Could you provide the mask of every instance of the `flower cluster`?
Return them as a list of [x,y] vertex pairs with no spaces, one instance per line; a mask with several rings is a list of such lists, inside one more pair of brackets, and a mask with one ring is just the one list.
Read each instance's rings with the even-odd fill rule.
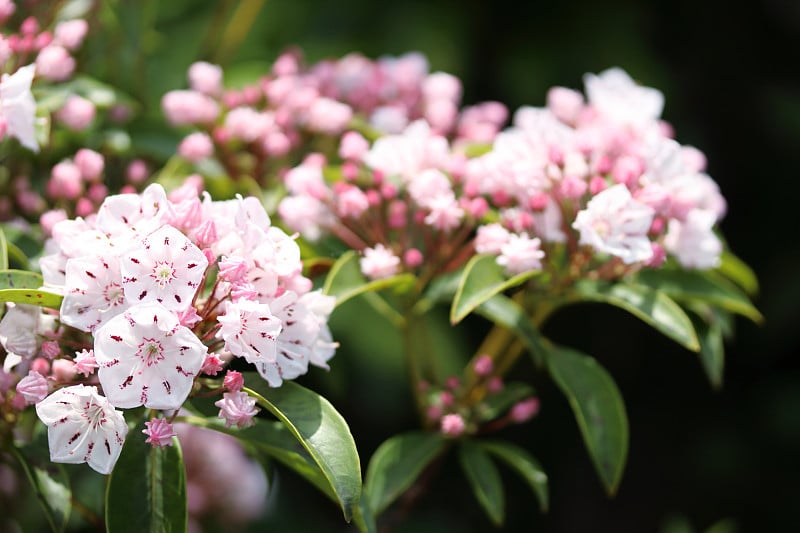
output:
[[204,62],[193,63],[188,72],[190,89],[171,91],[162,99],[162,108],[169,122],[174,126],[194,128],[180,143],[178,151],[188,161],[199,164],[210,159],[218,161],[232,178],[248,176],[263,184],[273,175],[281,174],[285,167],[302,158],[302,149],[311,144],[320,148],[335,145],[337,139],[355,123],[376,134],[394,134],[402,131],[413,121],[423,119],[439,134],[456,133],[463,138],[484,141],[491,139],[508,114],[499,103],[482,104],[458,113],[461,96],[461,83],[456,77],[442,72],[430,73],[426,58],[417,53],[371,60],[357,53],[305,66],[299,51],[293,50],[280,55],[270,71],[256,83],[237,89],[224,89],[222,67]]
[[[336,348],[327,325],[334,299],[311,289],[311,281],[303,276],[298,246],[291,237],[272,224],[262,205],[253,198],[214,202],[207,194],[201,197],[191,181],[168,197],[161,185],[150,185],[142,194],[124,194],[106,197],[95,216],[55,222],[41,265],[45,289],[64,295],[57,318],[25,305],[11,307],[0,325],[0,340],[7,352],[5,371],[31,370],[17,385],[18,397],[35,404],[41,419],[49,426],[52,460],[89,463],[95,469],[107,474],[114,465],[124,438],[122,416],[115,408],[127,409],[140,406],[169,412],[179,409],[190,394],[200,373],[214,375],[233,358],[244,358],[273,387],[307,372],[309,364],[326,368]],[[252,403],[230,395],[247,395],[238,391],[226,392],[219,416],[244,428],[256,412]],[[153,420],[146,431],[153,445],[167,444],[172,430]],[[80,372],[92,386],[75,383]],[[70,356],[66,347],[84,349]],[[44,399],[49,387],[57,389]]]
[[[443,130],[420,118],[400,132],[382,136],[372,143],[353,130],[342,135],[337,163],[315,153],[284,176],[289,193],[278,208],[287,225],[312,241],[331,233],[364,255],[360,265],[365,276],[375,279],[406,271],[431,275],[459,267],[474,253],[494,254],[509,276],[539,269],[570,273],[571,279],[586,276],[614,279],[643,266],[658,267],[669,254],[685,267],[705,269],[717,266],[723,248],[713,229],[726,210],[716,183],[704,172],[705,159],[697,149],[679,144],[671,138],[671,128],[660,119],[664,96],[654,89],[639,86],[621,69],[612,69],[597,75],[586,75],[586,96],[561,86],[550,90],[546,108],[525,107],[516,112],[510,128],[487,127],[481,137],[463,137],[461,129]],[[571,268],[550,267],[551,259],[566,248]],[[455,122],[462,124],[473,111],[466,108]],[[498,111],[490,125],[500,124],[506,117]]]

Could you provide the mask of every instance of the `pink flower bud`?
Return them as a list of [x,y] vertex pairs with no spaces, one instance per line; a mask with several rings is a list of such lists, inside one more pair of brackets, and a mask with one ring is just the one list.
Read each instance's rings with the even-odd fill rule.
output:
[[76,374],[75,364],[71,361],[64,359],[57,359],[52,362],[52,374],[55,379],[60,382],[67,382],[73,380]]
[[216,229],[216,225],[213,220],[208,219],[199,226],[193,235],[196,245],[202,249],[206,249],[214,244],[218,241],[218,235]]
[[421,265],[424,259],[423,255],[421,251],[415,248],[411,248],[404,253],[404,263],[410,268],[415,268]]
[[492,358],[486,354],[481,354],[476,360],[474,364],[474,370],[477,375],[481,377],[485,377],[490,375],[494,367]]
[[220,371],[222,370],[222,362],[218,354],[211,353],[206,356],[200,371],[203,374],[214,376]]
[[461,98],[462,88],[460,80],[456,77],[450,74],[442,72],[437,72],[428,75],[422,83],[422,93],[425,99],[429,101],[438,100],[446,100],[457,104]]
[[126,171],[126,179],[132,184],[141,184],[148,176],[148,169],[146,163],[140,159],[136,159],[129,164]]
[[369,149],[369,143],[360,133],[353,131],[347,131],[342,137],[339,149],[339,155],[342,159],[349,160],[360,161],[362,157],[366,154]]
[[85,349],[80,352],[76,352],[74,361],[76,374],[79,373],[85,377],[90,376],[98,366],[96,362],[93,350],[87,350]]
[[407,218],[408,206],[403,200],[395,200],[390,202],[388,208],[388,224],[390,228],[395,229],[404,228],[407,223]]
[[165,419],[161,418],[154,418],[145,423],[146,428],[141,432],[147,436],[146,443],[151,444],[154,449],[157,446],[161,448],[173,445],[172,437],[177,436],[171,423]]
[[563,198],[572,199],[578,199],[585,193],[588,187],[585,181],[579,178],[567,176],[559,183],[559,193]]
[[52,230],[56,223],[68,219],[66,212],[61,209],[53,209],[42,214],[39,220],[40,225],[46,237],[52,236]]
[[222,91],[223,72],[222,67],[203,61],[194,63],[189,67],[188,76],[190,87],[194,90],[207,95],[214,96],[219,95]]
[[49,45],[53,42],[53,36],[50,32],[46,31],[39,34],[35,37],[33,45],[33,49],[39,51]]
[[65,199],[76,200],[81,194],[83,189],[80,169],[72,161],[66,160],[54,166],[51,172],[51,177],[46,186],[48,196],[54,199]]
[[70,50],[75,50],[80,47],[88,31],[88,24],[86,20],[80,19],[75,19],[61,22],[55,28],[55,42]]
[[87,197],[83,197],[78,199],[75,209],[76,215],[84,218],[90,215],[96,211],[95,206]]
[[443,434],[453,437],[457,437],[464,433],[465,427],[464,419],[459,414],[447,414],[441,418],[440,429]]
[[168,121],[174,126],[208,124],[215,122],[220,113],[220,108],[216,101],[204,94],[196,91],[181,90],[167,92],[162,99],[162,109]]
[[40,373],[31,370],[26,377],[25,377],[17,384],[16,389],[17,393],[21,395],[27,404],[32,404],[37,403],[45,398],[48,393],[48,384],[46,378]]
[[88,182],[95,182],[100,181],[104,168],[104,158],[100,153],[86,148],[82,148],[76,152],[74,159],[75,163],[78,167],[84,180]]
[[41,355],[47,359],[51,360],[57,358],[61,353],[60,347],[57,341],[46,341],[42,343],[41,350]]
[[196,132],[189,135],[182,140],[178,147],[178,153],[190,162],[196,162],[209,157],[214,153],[214,148],[212,140],[207,134],[200,132]]
[[247,261],[243,258],[236,256],[226,256],[219,260],[219,275],[220,279],[233,283],[240,281],[244,277],[248,270]]
[[263,144],[265,151],[269,154],[275,157],[281,157],[287,154],[291,149],[292,143],[289,137],[281,132],[270,132],[265,138]]
[[107,187],[102,183],[94,183],[89,186],[87,193],[87,196],[90,201],[96,204],[100,205],[107,196],[109,192]]
[[40,50],[35,62],[37,75],[52,81],[63,81],[69,78],[72,74],[75,68],[75,60],[63,46],[52,44]]
[[31,370],[43,375],[48,375],[50,372],[50,364],[45,358],[37,357],[32,361],[31,366]]
[[596,195],[603,191],[607,188],[607,184],[605,179],[600,176],[594,176],[589,183],[589,190],[592,195]]
[[556,117],[563,122],[570,124],[574,124],[577,120],[583,107],[584,102],[583,97],[579,92],[563,87],[553,87],[548,91],[547,98],[547,106]]
[[504,386],[504,382],[503,382],[502,378],[496,376],[491,378],[487,384],[487,389],[490,393],[494,394],[498,393],[503,390]]
[[429,405],[426,410],[426,415],[428,419],[432,421],[440,419],[442,415],[442,410],[439,406],[433,405]]
[[244,385],[244,379],[241,373],[237,371],[228,370],[223,380],[223,385],[228,391],[233,392],[239,392]]
[[187,327],[191,329],[198,323],[202,321],[202,317],[198,314],[194,306],[190,306],[182,311],[176,313],[178,318],[181,325]]
[[258,413],[259,409],[255,407],[256,400],[244,392],[227,392],[223,394],[223,399],[215,402],[215,406],[219,407],[220,411],[218,417],[224,419],[226,427],[230,427],[234,425],[241,429],[253,425],[253,417]]
[[532,397],[514,404],[510,411],[510,416],[511,420],[517,423],[523,423],[529,420],[538,414],[540,407],[540,403],[538,398]]
[[650,259],[646,261],[645,266],[652,268],[658,268],[663,265],[666,260],[666,253],[665,249],[661,245],[657,243],[651,242],[652,255]]
[[25,18],[20,26],[20,33],[24,35],[32,35],[38,33],[40,28],[39,24],[35,17],[31,16]]

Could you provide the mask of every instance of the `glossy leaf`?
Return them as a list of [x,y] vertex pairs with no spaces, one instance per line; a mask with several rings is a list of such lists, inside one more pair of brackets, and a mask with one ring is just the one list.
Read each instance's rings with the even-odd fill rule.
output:
[[512,443],[503,441],[483,441],[479,444],[485,450],[499,459],[516,472],[527,482],[537,497],[541,511],[546,512],[549,506],[548,477],[537,460],[524,449]]
[[468,480],[476,498],[494,525],[500,527],[504,520],[504,491],[501,478],[497,468],[486,451],[471,441],[463,441],[459,448],[459,458],[461,466]]
[[539,275],[541,271],[534,270],[519,274],[510,278],[506,278],[503,268],[497,264],[495,256],[489,254],[475,255],[467,264],[462,275],[450,312],[451,323],[456,324],[462,320],[484,302],[505,290],[519,285],[533,277]]
[[154,447],[146,443],[142,433],[145,424],[141,423],[129,433],[119,459],[110,475],[106,496],[106,528],[108,533],[171,532],[177,533],[187,531],[187,516],[186,474],[178,439],[174,437],[172,445],[164,448]]
[[20,449],[12,445],[9,449],[17,459],[28,479],[39,502],[45,518],[53,531],[65,531],[68,524],[72,506],[72,494],[70,486],[70,480],[63,466],[50,461],[44,444],[41,454],[33,448]]
[[376,516],[382,512],[411,486],[427,466],[444,451],[446,442],[442,435],[436,433],[412,432],[396,435],[383,442],[375,452],[370,460],[367,470],[364,489],[372,511]]
[[5,289],[36,289],[41,287],[43,283],[41,275],[35,272],[20,270],[9,270],[0,270],[0,290]]
[[513,300],[499,293],[476,308],[476,312],[494,323],[507,328],[515,333],[532,355],[538,366],[542,364],[542,339],[540,333],[526,314],[523,308]]
[[486,421],[492,420],[502,415],[510,409],[516,403],[534,395],[535,392],[532,386],[521,382],[512,382],[504,384],[503,388],[498,393],[487,396],[479,406],[479,416],[481,420]]
[[250,394],[255,397],[260,405],[268,410],[279,419],[299,442],[322,472],[341,507],[347,521],[351,520],[355,507],[358,503],[361,489],[361,473],[359,457],[353,437],[347,424],[342,417],[326,399],[314,392],[292,382],[284,382],[280,388],[269,388],[266,382],[253,372],[244,382],[251,384],[252,389],[244,389]]
[[42,307],[46,307],[56,309],[60,308],[63,296],[43,290],[33,289],[4,289],[0,291],[0,302],[11,302],[28,304]]
[[722,385],[723,381],[724,363],[724,354],[723,331],[720,321],[712,318],[710,322],[707,322],[698,317],[693,315],[693,320],[700,342],[701,349],[698,355],[704,370],[711,384],[715,389],[719,389]]
[[546,355],[547,366],[552,377],[557,385],[566,396],[572,409],[588,451],[602,482],[610,495],[615,493],[621,479],[627,456],[629,436],[628,421],[622,397],[612,378],[593,358],[571,349],[548,344]]
[[720,274],[733,282],[741,288],[748,294],[752,296],[757,294],[759,290],[759,285],[758,280],[753,270],[743,261],[729,251],[726,251],[721,254],[721,265],[715,270]]
[[377,533],[378,530],[375,518],[373,514],[367,497],[365,492],[362,492],[361,497],[354,516],[354,521],[356,525],[361,533]]
[[647,286],[636,285],[625,282],[612,283],[583,280],[576,284],[569,298],[573,301],[590,301],[607,303],[625,310],[652,326],[659,331],[688,349],[696,352],[701,348],[690,319],[680,306],[667,295]]
[[763,316],[752,304],[746,295],[734,285],[714,272],[706,271],[661,269],[659,270],[644,270],[639,273],[636,278],[638,282],[660,290],[679,302],[701,301],[744,316],[757,323],[763,322]]
[[332,266],[325,281],[322,293],[336,297],[336,305],[338,306],[350,299],[363,293],[380,290],[391,287],[400,288],[411,287],[415,282],[415,277],[409,273],[400,274],[389,278],[379,279],[370,281],[361,273],[358,256],[355,252],[351,251],[342,255]]

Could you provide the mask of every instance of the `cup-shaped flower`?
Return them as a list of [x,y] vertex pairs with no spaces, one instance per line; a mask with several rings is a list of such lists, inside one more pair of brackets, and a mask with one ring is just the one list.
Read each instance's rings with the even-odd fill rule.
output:
[[194,378],[199,373],[208,349],[188,328],[181,326],[176,315],[157,303],[137,304],[110,320],[95,332],[94,350],[99,380],[108,399],[115,407],[130,408],[140,406],[156,409],[178,409],[190,393]]
[[202,251],[183,234],[172,226],[166,224],[143,239],[142,246],[129,252],[121,261],[121,268],[124,293],[128,301],[142,303],[157,301],[169,310],[179,311],[185,309],[191,304],[207,266],[208,261]]
[[36,405],[36,412],[41,421],[48,426],[48,436],[50,457],[53,462],[77,464],[87,462],[91,468],[102,474],[110,474],[120,454],[128,428],[121,412],[114,409],[107,399],[99,394],[95,386],[85,386],[81,384],[60,389],[47,397]]
[[618,184],[598,194],[588,202],[587,208],[579,212],[572,227],[580,232],[580,244],[590,245],[599,252],[616,256],[622,259],[625,264],[648,260],[652,255],[651,245],[647,235],[655,213],[652,208],[634,199],[625,184]]
[[105,257],[97,256],[88,256],[69,259],[66,265],[65,284],[65,292],[60,311],[60,318],[63,323],[89,333],[127,308],[122,287],[118,257],[109,254]]
[[281,321],[271,311],[269,305],[249,300],[242,300],[231,303],[227,303],[224,314],[219,316],[218,321],[222,325],[216,336],[225,340],[225,349],[229,351],[234,355],[245,358],[249,362],[255,364],[260,373],[264,374],[267,364],[275,364],[277,344],[276,339],[282,329]]

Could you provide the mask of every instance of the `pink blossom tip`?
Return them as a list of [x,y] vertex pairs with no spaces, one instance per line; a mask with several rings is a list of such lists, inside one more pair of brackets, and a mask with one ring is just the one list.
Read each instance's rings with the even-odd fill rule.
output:
[[173,445],[172,437],[176,436],[173,426],[170,422],[162,418],[153,418],[153,419],[145,423],[146,429],[141,431],[147,436],[146,443],[150,444],[154,448],[157,446],[161,448]]

